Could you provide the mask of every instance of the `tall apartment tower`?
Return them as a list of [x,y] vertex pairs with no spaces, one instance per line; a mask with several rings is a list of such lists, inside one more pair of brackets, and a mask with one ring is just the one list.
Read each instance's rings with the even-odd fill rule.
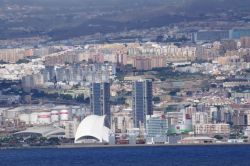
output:
[[153,96],[152,89],[152,80],[138,80],[140,81],[135,81],[133,84],[133,114],[134,126],[135,128],[139,128],[142,127],[142,124],[145,128],[146,122],[146,115],[152,115],[153,113],[153,109],[152,100]]
[[91,107],[91,111],[92,111],[94,115],[100,115],[98,116],[106,115],[105,125],[108,127],[110,127],[111,121],[110,123],[111,118],[110,103],[110,83],[106,82],[102,82],[104,83],[92,83],[91,86],[90,103]]

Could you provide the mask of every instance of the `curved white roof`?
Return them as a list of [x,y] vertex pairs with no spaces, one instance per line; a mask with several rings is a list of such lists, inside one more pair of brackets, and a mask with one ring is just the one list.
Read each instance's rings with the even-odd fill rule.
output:
[[22,131],[15,133],[14,134],[14,135],[19,136],[23,135],[27,135],[38,134],[44,137],[52,137],[58,135],[65,135],[65,133],[64,129],[58,127],[50,126],[35,126],[37,127],[32,127],[25,130],[26,131]]
[[104,126],[104,124],[105,116],[89,115],[91,116],[86,117],[80,124],[77,130],[75,137],[75,143],[81,143],[81,140],[87,137],[92,137],[96,139],[100,142],[109,142],[109,131],[110,129]]

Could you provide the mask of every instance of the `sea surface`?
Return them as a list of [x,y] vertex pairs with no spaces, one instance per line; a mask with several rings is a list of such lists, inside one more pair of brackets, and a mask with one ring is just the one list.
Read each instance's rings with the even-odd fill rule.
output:
[[224,145],[220,146],[174,146],[152,147],[129,147],[87,148],[53,148],[31,149],[18,149],[0,150],[0,166],[250,166],[250,145]]

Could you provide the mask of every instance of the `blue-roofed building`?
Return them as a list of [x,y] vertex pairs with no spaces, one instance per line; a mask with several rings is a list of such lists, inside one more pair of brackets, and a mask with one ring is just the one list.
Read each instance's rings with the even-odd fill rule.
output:
[[240,39],[242,37],[246,37],[250,36],[250,29],[233,29],[229,31],[229,38],[232,39]]
[[197,42],[208,42],[219,41],[229,39],[229,31],[227,30],[209,30],[205,31],[199,31],[194,34],[194,41]]

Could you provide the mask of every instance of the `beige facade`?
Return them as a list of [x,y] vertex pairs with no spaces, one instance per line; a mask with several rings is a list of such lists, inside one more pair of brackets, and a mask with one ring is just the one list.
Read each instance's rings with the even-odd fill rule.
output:
[[194,130],[195,134],[200,135],[205,135],[222,134],[229,134],[230,132],[230,128],[229,124],[197,124],[194,126]]
[[22,59],[27,56],[30,56],[30,52],[28,52],[24,49],[0,49],[0,60],[5,61],[3,62],[15,63],[19,60]]

